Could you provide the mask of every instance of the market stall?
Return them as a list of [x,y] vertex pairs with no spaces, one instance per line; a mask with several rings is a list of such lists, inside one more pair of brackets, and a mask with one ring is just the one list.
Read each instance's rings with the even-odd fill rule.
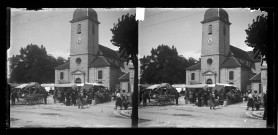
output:
[[21,86],[17,88],[22,88],[21,91],[22,96],[21,97],[23,98],[23,102],[21,103],[26,104],[36,104],[43,103],[44,93],[45,95],[45,89],[43,89],[39,83],[35,82],[32,82],[26,85],[19,85]]
[[153,90],[153,97],[152,97],[155,101],[154,105],[165,105],[174,104],[175,95],[177,92],[178,91],[169,84],[167,83],[163,83],[159,85],[158,85],[156,89]]

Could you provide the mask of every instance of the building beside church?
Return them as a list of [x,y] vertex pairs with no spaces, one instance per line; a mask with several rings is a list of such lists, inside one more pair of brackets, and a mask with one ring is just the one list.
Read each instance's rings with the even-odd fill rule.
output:
[[72,20],[70,20],[71,26],[70,56],[70,60],[66,63],[55,68],[55,84],[68,83],[99,83],[103,84],[110,89],[115,89],[116,85],[120,85],[120,77],[124,74],[128,73],[130,69],[126,69],[125,63],[119,56],[118,52],[99,44],[99,26],[100,22],[98,20],[97,12],[90,8],[77,9],[74,11]]
[[204,20],[200,22],[202,23],[202,40],[201,59],[199,60],[201,61],[190,67],[186,68],[186,85],[195,84],[213,84],[217,83],[232,84],[236,86],[240,89],[246,89],[246,85],[251,85],[250,79],[261,72],[260,68],[260,62],[258,59],[254,59],[254,55],[252,51],[247,52],[236,47],[230,44],[230,25],[228,13],[224,9],[218,8],[206,10],[204,16]]

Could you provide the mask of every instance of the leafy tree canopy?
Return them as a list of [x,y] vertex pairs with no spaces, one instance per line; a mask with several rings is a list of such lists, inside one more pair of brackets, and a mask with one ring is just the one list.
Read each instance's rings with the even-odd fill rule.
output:
[[138,21],[136,21],[135,16],[136,15],[132,15],[126,14],[128,15],[123,15],[122,17],[118,19],[118,23],[116,25],[114,22],[114,26],[111,30],[113,35],[111,41],[111,43],[119,48],[121,58],[127,59],[127,61],[128,63],[130,59],[133,62],[134,66],[137,65],[138,61],[137,54],[138,56]]
[[48,56],[45,48],[42,44],[39,48],[39,46],[32,44],[30,44],[25,47],[27,48],[21,48],[20,50],[20,54],[9,58],[10,62],[10,68],[11,72],[10,77],[10,82],[23,83],[33,82],[46,83],[53,83],[55,75],[54,68],[55,67],[59,65],[64,64],[66,60],[64,58],[60,57],[56,58],[52,56]]
[[141,80],[140,78],[141,83],[148,83],[152,84],[157,83],[162,83],[164,82],[172,84],[175,83],[185,83],[186,74],[186,70],[185,69],[190,66],[195,64],[198,61],[193,58],[190,57],[189,60],[188,60],[182,56],[179,56],[177,50],[174,46],[170,47],[167,45],[162,45],[164,44],[160,45],[156,48],[152,48],[150,56],[144,56],[144,57],[140,59],[141,67],[140,65],[141,75]]
[[245,42],[247,45],[248,46],[252,47],[255,54],[255,58],[260,57],[264,58],[262,62],[265,61],[268,56],[267,49],[267,47],[271,45],[268,41],[268,21],[268,17],[263,15],[259,16],[258,15],[256,19],[257,20],[253,19],[253,23],[248,25],[248,29],[245,30],[247,35]]

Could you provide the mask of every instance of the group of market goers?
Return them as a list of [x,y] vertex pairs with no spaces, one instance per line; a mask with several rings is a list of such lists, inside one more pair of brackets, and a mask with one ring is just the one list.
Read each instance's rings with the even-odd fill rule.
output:
[[81,89],[77,87],[73,88],[55,88],[53,96],[54,102],[55,104],[58,100],[58,102],[63,103],[67,106],[77,106],[82,109],[84,108],[84,105],[91,105],[93,100],[95,101],[94,104],[98,104],[104,102],[109,101],[111,100],[109,92],[109,90],[104,88],[98,88],[98,90],[88,89],[90,90]]
[[[184,92],[184,96],[185,104],[194,104],[199,107],[206,106],[206,107],[210,106],[210,109],[215,109],[216,105],[217,106],[223,105],[225,100],[228,104],[232,104],[242,102],[243,98],[247,97],[245,93],[240,92],[240,90],[233,88],[229,89],[228,91],[224,89],[216,90],[212,90],[212,88],[204,88],[206,89],[200,88],[187,88]],[[155,93],[151,90],[146,89],[141,92],[140,94],[139,101],[140,104],[143,100],[143,106],[147,106],[147,100],[148,100],[150,104],[152,96],[154,98],[158,95],[173,95],[176,101],[176,105],[178,105],[178,100],[180,96],[179,92],[171,93],[166,93],[168,92],[162,93]],[[261,100],[258,96],[250,95],[249,93],[248,98],[248,103],[247,107],[248,105],[247,111],[250,106],[254,110],[253,108],[256,107],[256,110],[258,110],[260,105],[263,105],[261,104]]]

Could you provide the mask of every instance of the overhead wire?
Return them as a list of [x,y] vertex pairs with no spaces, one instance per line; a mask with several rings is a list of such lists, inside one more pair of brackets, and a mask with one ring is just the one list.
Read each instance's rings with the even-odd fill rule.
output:
[[144,28],[157,25],[169,22],[174,21],[185,18],[195,15],[203,13],[204,12],[200,12],[200,13],[193,14],[181,17],[176,18],[169,20],[157,23],[145,26],[140,27],[143,28],[144,30]]
[[30,21],[23,23],[14,25],[14,27],[15,27],[26,24],[39,21],[47,19],[61,15],[69,13],[73,12],[72,11],[68,11],[68,12],[54,15],[51,15],[51,16],[38,19],[34,20],[35,21]]
[[174,10],[167,10],[169,11],[160,12],[156,14],[151,15],[144,17],[147,18],[153,16],[159,15],[165,13],[166,13]]

